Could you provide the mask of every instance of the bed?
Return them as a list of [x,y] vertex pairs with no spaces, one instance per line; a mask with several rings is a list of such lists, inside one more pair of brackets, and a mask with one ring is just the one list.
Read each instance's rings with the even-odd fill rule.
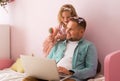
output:
[[20,66],[19,61],[20,60],[16,60],[16,62],[13,62],[15,61],[7,58],[3,59],[0,59],[0,81],[22,81],[23,78],[26,77],[26,74],[22,72],[18,72],[17,70],[13,69],[11,69],[12,66],[16,67],[15,66],[17,63],[19,66],[19,68],[17,65],[16,69],[17,67],[19,70]]
[[120,81],[120,62],[119,64],[120,60],[120,50],[113,52],[106,56],[104,63],[104,71],[105,81]]
[[[97,74],[95,78],[94,79],[90,79],[87,81],[120,81],[120,76],[119,78],[120,73],[119,75],[120,69],[119,70],[120,66],[120,63],[119,65],[120,59],[120,50],[113,52],[109,54],[105,57],[104,64],[104,76],[100,74]],[[0,81],[22,81],[23,78],[27,76],[26,75],[24,72],[17,72],[14,70],[13,70],[10,68],[8,68],[12,66],[11,65],[13,66],[13,63],[14,61],[10,59],[2,59],[4,60],[0,60],[0,70],[1,68],[0,73]],[[19,62],[17,61],[19,60],[15,61],[19,63],[21,62]],[[17,64],[19,65],[21,64]],[[3,65],[5,66],[2,66]]]
[[10,50],[10,26],[6,24],[0,24],[0,81],[23,81],[21,80],[25,77],[25,73],[16,72],[16,71],[11,69],[10,66],[15,62],[13,60],[9,59],[11,57]]
[[9,68],[7,69],[1,70],[0,73],[0,81],[23,81],[21,80],[25,77],[25,73],[15,72],[17,71],[12,70]]

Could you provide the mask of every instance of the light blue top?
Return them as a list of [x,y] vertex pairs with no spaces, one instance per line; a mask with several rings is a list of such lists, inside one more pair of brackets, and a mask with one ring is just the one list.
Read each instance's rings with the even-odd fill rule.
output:
[[[94,44],[88,41],[83,38],[79,40],[78,44],[75,49],[73,56],[72,63],[72,68],[71,70],[75,72],[72,77],[73,78],[77,80],[75,81],[82,81],[82,79],[85,79],[90,77],[94,77],[96,73],[97,66],[98,60],[97,52],[95,46],[93,45]],[[48,56],[48,58],[53,59],[55,59],[57,63],[62,59],[63,56],[64,58],[64,53],[66,48],[67,40],[63,41],[58,42],[54,47],[53,47]]]

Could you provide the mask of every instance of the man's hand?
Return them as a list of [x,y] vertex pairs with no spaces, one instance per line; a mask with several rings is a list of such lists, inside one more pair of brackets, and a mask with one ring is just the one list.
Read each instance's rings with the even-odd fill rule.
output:
[[68,75],[72,73],[68,72],[70,71],[65,68],[60,66],[58,68],[58,72],[61,73],[68,74]]

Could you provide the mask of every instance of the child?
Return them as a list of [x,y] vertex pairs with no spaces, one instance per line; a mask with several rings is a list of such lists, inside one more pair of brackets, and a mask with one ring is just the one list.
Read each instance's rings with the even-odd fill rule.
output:
[[66,39],[66,26],[71,16],[72,17],[77,16],[77,14],[75,8],[70,4],[66,4],[64,5],[60,8],[59,14],[58,12],[58,17],[59,25],[57,27],[53,28],[52,29],[52,33],[50,33],[50,34],[43,44],[43,51],[46,57],[48,55],[51,49],[57,41],[61,41]]

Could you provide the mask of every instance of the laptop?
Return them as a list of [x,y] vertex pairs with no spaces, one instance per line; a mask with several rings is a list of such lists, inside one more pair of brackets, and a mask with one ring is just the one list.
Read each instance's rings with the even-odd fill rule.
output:
[[57,70],[57,66],[55,60],[48,59],[43,57],[37,57],[33,56],[35,57],[29,56],[27,56],[21,55],[21,58],[22,64],[26,74],[29,76],[31,76],[41,79],[48,80],[52,80],[59,81],[60,79],[59,74]]

